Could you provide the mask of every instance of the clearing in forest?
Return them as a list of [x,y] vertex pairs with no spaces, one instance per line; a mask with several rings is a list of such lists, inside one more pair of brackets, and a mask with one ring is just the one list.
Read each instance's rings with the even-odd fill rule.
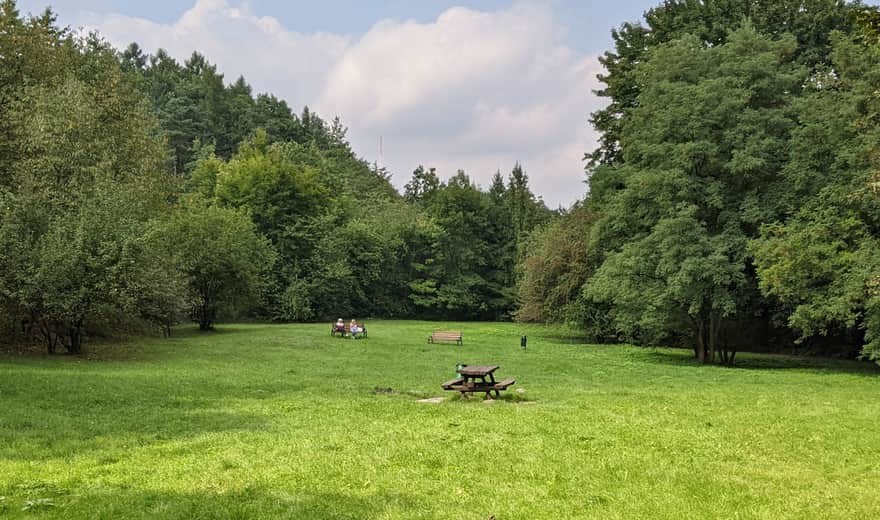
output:
[[[85,357],[0,354],[0,516],[62,518],[488,518],[506,519],[569,518],[879,518],[880,503],[873,499],[880,476],[880,445],[874,441],[880,408],[880,374],[873,364],[744,354],[737,369],[694,365],[687,350],[584,345],[565,341],[550,327],[511,324],[369,321],[369,339],[348,341],[328,335],[328,325],[229,325],[206,335],[184,327],[170,339],[139,339],[126,343],[88,345]],[[507,391],[490,407],[478,396],[462,399],[439,387],[454,376],[457,363],[500,365],[499,374],[514,376],[523,392]],[[426,335],[438,328],[464,331],[466,344],[426,344]],[[520,350],[520,334],[529,334],[528,351]],[[422,404],[419,399],[446,397],[440,404]]]

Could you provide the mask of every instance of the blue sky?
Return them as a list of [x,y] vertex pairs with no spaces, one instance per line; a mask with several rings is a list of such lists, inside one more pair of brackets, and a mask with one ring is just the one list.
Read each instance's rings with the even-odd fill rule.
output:
[[[61,24],[98,32],[119,49],[136,40],[148,53],[163,48],[182,62],[196,49],[217,65],[229,83],[242,74],[258,92],[269,92],[288,101],[297,112],[307,105],[327,119],[338,115],[349,128],[348,136],[356,153],[391,170],[393,184],[401,188],[418,164],[436,168],[443,179],[463,168],[476,183],[487,186],[496,170],[506,175],[518,161],[526,168],[532,188],[552,207],[567,206],[585,195],[583,155],[594,148],[597,136],[588,123],[589,114],[605,105],[592,91],[600,87],[595,76],[603,71],[597,57],[611,46],[610,29],[626,21],[636,21],[659,0],[578,1],[540,0],[458,2],[419,0],[285,2],[277,0],[176,0],[123,1],[115,0],[59,0],[52,3]],[[46,6],[46,0],[18,0],[23,12],[39,12]]]
[[[362,35],[376,22],[383,19],[412,19],[423,23],[436,19],[438,15],[453,6],[461,6],[484,11],[494,11],[511,5],[511,0],[453,1],[441,0],[386,0],[382,1],[328,0],[316,1],[250,0],[245,2],[231,1],[231,5],[247,4],[257,14],[274,16],[289,29],[302,32],[330,32],[356,36]],[[544,2],[554,10],[568,30],[568,42],[572,47],[584,52],[594,52],[608,48],[611,42],[610,29],[625,21],[638,20],[644,11],[657,4],[661,0],[618,0],[614,1],[590,0],[575,1],[549,0]],[[193,5],[186,0],[121,1],[117,0],[18,0],[23,11],[38,11],[50,4],[65,20],[76,20],[83,12],[116,13],[145,18],[162,23],[172,23]]]

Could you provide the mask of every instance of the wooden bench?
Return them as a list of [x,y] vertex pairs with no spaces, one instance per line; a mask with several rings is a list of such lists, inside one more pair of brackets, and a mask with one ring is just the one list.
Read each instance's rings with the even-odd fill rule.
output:
[[466,381],[462,378],[458,378],[442,383],[441,387],[445,390],[450,390],[455,386],[461,385]]
[[473,393],[485,393],[487,398],[490,397],[492,392],[495,392],[496,397],[500,397],[500,392],[515,384],[515,381],[512,377],[501,382],[495,383],[487,383],[468,381],[470,382],[464,382],[460,380],[453,380],[441,385],[444,390],[457,391],[463,395]]
[[462,335],[461,331],[434,331],[428,338],[428,343],[447,342],[454,342],[460,345],[463,344]]
[[[343,329],[338,329],[335,323],[331,327],[331,336],[338,334],[342,337],[350,336],[350,323],[345,323]],[[358,327],[362,330],[357,334],[362,337],[367,337],[367,330],[364,323],[355,322]]]
[[495,383],[493,386],[493,390],[506,390],[510,386],[512,386],[516,382],[514,378],[508,378],[500,382]]

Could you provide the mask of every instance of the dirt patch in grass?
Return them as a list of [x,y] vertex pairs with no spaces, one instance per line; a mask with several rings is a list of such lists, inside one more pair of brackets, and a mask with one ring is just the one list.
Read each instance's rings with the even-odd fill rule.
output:
[[438,404],[443,402],[447,399],[444,397],[432,397],[430,398],[420,399],[415,402],[419,403],[434,404]]

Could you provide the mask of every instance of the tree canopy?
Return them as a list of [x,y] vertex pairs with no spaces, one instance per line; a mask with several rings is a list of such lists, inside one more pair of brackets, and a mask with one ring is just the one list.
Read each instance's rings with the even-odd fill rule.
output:
[[[602,96],[610,98],[609,106],[593,114],[592,122],[602,135],[597,149],[588,155],[589,194],[579,208],[533,238],[535,251],[523,264],[520,318],[570,320],[600,338],[648,344],[690,344],[699,360],[731,362],[737,349],[779,349],[795,341],[811,351],[852,356],[864,345],[863,355],[878,359],[876,284],[877,199],[874,187],[878,173],[877,88],[880,69],[874,23],[878,10],[842,1],[777,2],[669,0],[646,13],[644,23],[625,24],[613,32],[615,50],[605,53]],[[581,242],[575,252],[559,242],[564,236]]]
[[42,339],[51,353],[60,345],[78,353],[84,338],[121,329],[157,327],[168,335],[174,323],[190,319],[208,331],[219,321],[239,316],[285,321],[326,319],[337,315],[509,319],[514,309],[518,249],[534,227],[554,216],[530,190],[525,170],[520,165],[488,190],[477,187],[463,171],[442,182],[435,170],[419,167],[402,195],[390,184],[390,173],[357,157],[346,140],[347,130],[338,117],[328,122],[304,106],[299,115],[273,94],[256,94],[242,76],[229,83],[205,55],[195,52],[181,64],[161,49],[150,55],[135,42],[119,52],[95,35],[84,36],[59,27],[50,10],[37,17],[22,17],[11,0],[0,3],[0,245],[0,305],[3,316],[0,337],[9,340]]

